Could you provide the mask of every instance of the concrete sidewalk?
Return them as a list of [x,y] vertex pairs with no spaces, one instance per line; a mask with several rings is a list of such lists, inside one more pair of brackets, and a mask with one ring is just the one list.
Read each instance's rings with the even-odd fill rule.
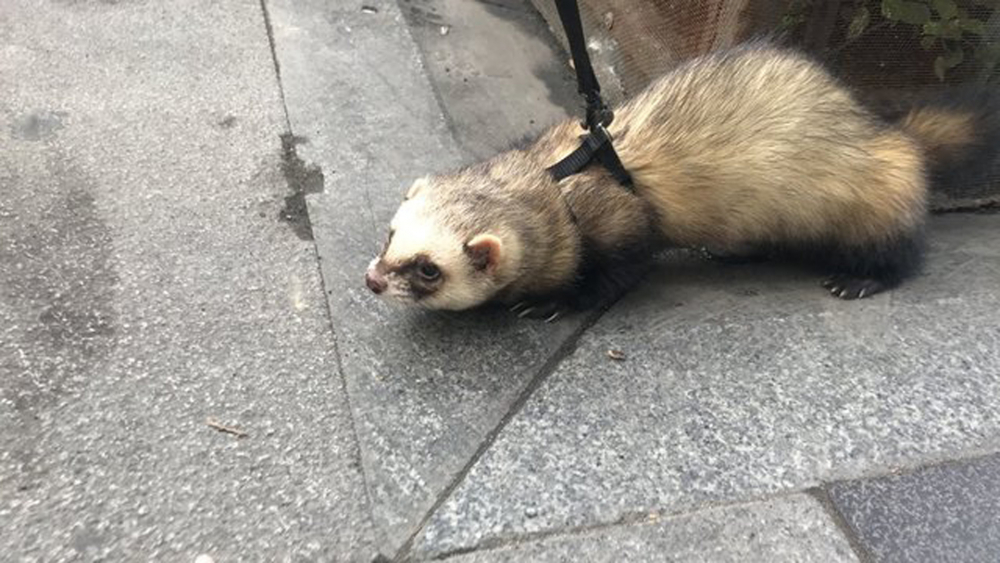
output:
[[[488,155],[519,135],[572,111],[572,76],[550,63],[563,58],[532,20],[526,2],[483,3],[436,1],[378,4],[378,12],[349,4],[305,13],[299,4],[272,2],[276,42],[292,129],[309,129],[308,161],[338,174],[335,186],[308,199],[339,339],[348,350],[342,366],[354,410],[376,526],[386,553],[432,558],[475,552],[474,559],[566,559],[585,553],[600,561],[641,552],[640,558],[788,560],[918,559],[962,543],[967,557],[983,556],[998,548],[994,526],[960,542],[926,521],[886,528],[904,504],[879,508],[858,499],[868,477],[915,473],[885,486],[905,490],[926,465],[968,459],[972,464],[937,469],[932,480],[970,512],[995,510],[992,481],[949,489],[949,476],[990,462],[1000,439],[998,321],[998,216],[952,216],[935,219],[931,263],[925,276],[897,292],[852,304],[830,299],[810,276],[776,265],[727,269],[679,254],[666,258],[662,271],[588,330],[594,318],[572,318],[554,327],[517,322],[502,314],[443,315],[399,312],[372,299],[357,280],[411,178]],[[317,92],[356,111],[321,112]],[[937,531],[920,542],[899,541],[915,529]],[[608,349],[623,349],[630,359],[618,365],[605,357]],[[485,50],[486,36],[504,57],[468,55]],[[357,138],[378,139],[358,153]],[[399,27],[410,25],[414,46]],[[443,113],[431,110],[433,91]],[[412,61],[421,53],[424,70]]]
[[[203,552],[219,561],[340,559],[377,551],[351,424],[312,241],[300,239],[292,226],[280,220],[295,204],[283,171],[295,166],[280,144],[288,129],[259,1],[64,2],[1,1],[0,10],[0,379],[0,559],[7,561],[190,561]],[[249,433],[244,439],[220,432],[205,424],[209,417]]]
[[[0,24],[0,392],[0,552],[15,560],[230,560],[717,561],[991,561],[1000,548],[1000,215],[954,215],[934,218],[928,272],[900,290],[861,302],[831,300],[810,275],[776,265],[724,267],[672,252],[647,283],[604,315],[584,315],[553,325],[519,321],[502,311],[462,314],[405,313],[372,299],[360,279],[406,186],[414,177],[488,156],[510,141],[576,111],[575,85],[561,54],[527,0],[252,0],[101,3],[2,1]],[[624,363],[607,359],[611,348],[625,352]]]

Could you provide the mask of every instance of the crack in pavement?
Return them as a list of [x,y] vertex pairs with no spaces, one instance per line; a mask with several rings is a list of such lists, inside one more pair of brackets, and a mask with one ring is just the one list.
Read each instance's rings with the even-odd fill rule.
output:
[[485,437],[471,457],[442,492],[420,521],[416,529],[409,537],[394,557],[393,561],[406,561],[416,540],[434,515],[464,481],[470,471],[495,442],[503,430],[523,408],[534,393],[560,366],[576,349],[582,337],[615,303],[611,303],[602,308],[590,313],[579,326],[548,359],[519,394],[507,412]]

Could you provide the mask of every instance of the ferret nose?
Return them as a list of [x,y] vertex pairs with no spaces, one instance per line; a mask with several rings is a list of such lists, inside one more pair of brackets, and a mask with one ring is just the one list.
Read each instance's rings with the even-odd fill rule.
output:
[[371,270],[367,270],[365,277],[366,285],[374,294],[381,294],[387,287],[387,283],[385,279],[377,273]]

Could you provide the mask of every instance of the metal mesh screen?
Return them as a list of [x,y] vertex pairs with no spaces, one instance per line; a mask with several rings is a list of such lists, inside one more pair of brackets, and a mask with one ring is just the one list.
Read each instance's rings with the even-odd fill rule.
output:
[[[879,105],[903,103],[909,98],[973,84],[1000,88],[1000,0],[578,0],[592,58],[608,100],[618,101],[644,87],[651,80],[684,59],[762,36],[802,49],[816,56],[865,100]],[[951,193],[935,193],[933,204],[937,210],[1000,204],[1000,158],[987,178],[966,184]],[[564,40],[553,0],[533,0],[560,40]]]

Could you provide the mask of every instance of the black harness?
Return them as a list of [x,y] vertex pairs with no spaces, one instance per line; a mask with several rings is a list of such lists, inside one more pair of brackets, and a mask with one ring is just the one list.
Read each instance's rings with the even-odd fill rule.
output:
[[613,146],[611,138],[606,128],[613,120],[613,112],[604,102],[600,94],[600,87],[589,58],[578,7],[576,0],[555,0],[558,11],[569,45],[578,81],[578,91],[586,100],[586,120],[581,124],[588,132],[579,147],[548,170],[557,181],[579,172],[595,160],[605,167],[615,179],[629,190],[633,190],[633,184],[630,176],[623,166]]

